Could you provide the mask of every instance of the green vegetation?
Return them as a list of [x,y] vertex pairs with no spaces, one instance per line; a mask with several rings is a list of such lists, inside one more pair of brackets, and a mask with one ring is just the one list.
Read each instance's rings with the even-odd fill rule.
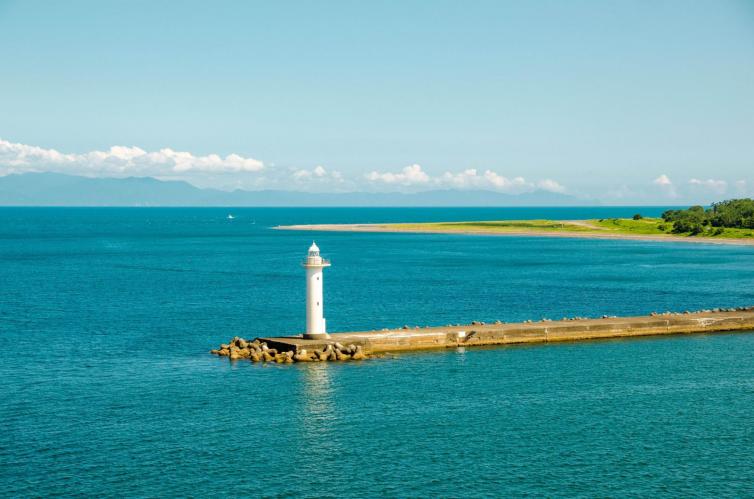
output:
[[715,236],[724,234],[727,229],[754,229],[754,199],[736,199],[715,203],[707,210],[700,206],[693,206],[685,210],[668,210],[662,214],[663,220],[668,223],[672,223],[673,233],[687,233],[691,235],[710,235]]

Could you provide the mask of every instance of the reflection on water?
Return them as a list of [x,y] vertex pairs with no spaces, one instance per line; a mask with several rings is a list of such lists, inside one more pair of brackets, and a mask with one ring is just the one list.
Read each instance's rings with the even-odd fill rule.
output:
[[333,388],[332,370],[340,367],[321,363],[308,363],[299,365],[299,385],[297,393],[300,401],[300,410],[297,418],[298,426],[298,440],[302,452],[312,462],[330,459],[340,451],[339,439],[334,437],[339,420],[337,409],[337,391]]
[[301,365],[300,375],[300,395],[303,399],[305,412],[307,421],[325,422],[324,420],[331,419],[332,405],[331,399],[333,390],[330,369],[332,367],[325,363],[313,363]]

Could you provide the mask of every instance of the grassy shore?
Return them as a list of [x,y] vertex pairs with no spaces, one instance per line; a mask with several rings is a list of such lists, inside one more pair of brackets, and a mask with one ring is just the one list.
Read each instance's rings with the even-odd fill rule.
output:
[[672,233],[672,225],[658,218],[644,218],[639,220],[616,218],[572,221],[530,220],[451,222],[404,224],[384,224],[383,227],[399,230],[414,230],[431,229],[450,232],[473,232],[488,233],[493,232],[510,233],[531,232],[556,232],[588,234],[644,235],[648,236],[689,237],[729,239],[735,239],[754,238],[754,230],[748,229],[725,228],[719,234],[712,231],[692,236],[687,233]]

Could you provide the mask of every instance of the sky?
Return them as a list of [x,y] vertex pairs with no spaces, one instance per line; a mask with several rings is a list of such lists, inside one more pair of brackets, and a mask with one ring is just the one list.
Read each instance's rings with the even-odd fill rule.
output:
[[0,0],[0,175],[30,171],[51,171],[92,176],[144,176],[185,180],[201,187],[319,191],[417,191],[443,188],[484,189],[515,193],[544,189],[606,204],[680,204],[754,195],[754,0],[670,1],[414,1],[155,1],[71,1]]

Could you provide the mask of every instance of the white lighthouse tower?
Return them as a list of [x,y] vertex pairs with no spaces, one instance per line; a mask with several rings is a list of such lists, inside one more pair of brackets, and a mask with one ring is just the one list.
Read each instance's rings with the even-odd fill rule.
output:
[[318,246],[313,242],[303,263],[306,270],[306,333],[304,337],[310,339],[320,339],[329,337],[326,331],[326,323],[323,314],[323,267],[330,267],[330,262],[321,257]]

